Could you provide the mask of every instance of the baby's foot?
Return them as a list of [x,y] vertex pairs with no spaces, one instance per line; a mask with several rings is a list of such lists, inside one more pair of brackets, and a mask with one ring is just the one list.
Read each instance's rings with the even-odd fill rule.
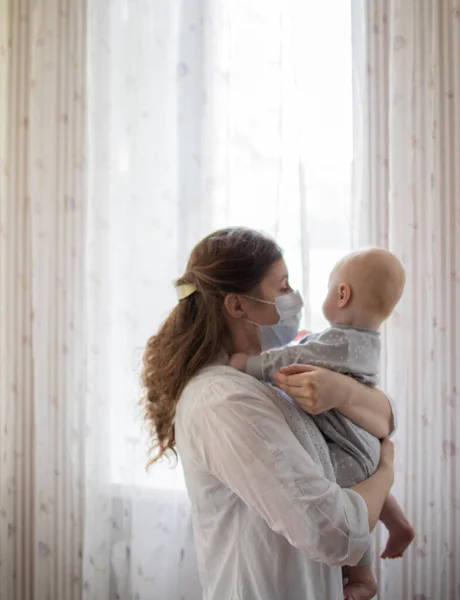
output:
[[344,568],[344,574],[347,580],[347,582],[344,588],[344,600],[369,600],[377,594],[377,584],[373,574],[371,566],[365,567],[348,567]]
[[347,583],[344,589],[344,600],[369,600],[372,598],[374,598],[377,593],[377,585],[373,582],[367,582],[363,583]]
[[408,523],[402,525],[398,525],[398,527],[389,532],[389,537],[385,548],[381,556],[382,560],[387,558],[392,559],[401,557],[413,540],[415,535],[414,530],[410,524]]

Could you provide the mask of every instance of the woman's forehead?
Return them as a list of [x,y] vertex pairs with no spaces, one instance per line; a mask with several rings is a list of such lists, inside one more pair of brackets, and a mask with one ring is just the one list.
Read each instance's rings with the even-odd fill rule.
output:
[[266,277],[264,278],[266,282],[270,284],[277,285],[281,283],[282,281],[287,279],[289,275],[287,267],[284,259],[280,259],[272,265],[267,273]]

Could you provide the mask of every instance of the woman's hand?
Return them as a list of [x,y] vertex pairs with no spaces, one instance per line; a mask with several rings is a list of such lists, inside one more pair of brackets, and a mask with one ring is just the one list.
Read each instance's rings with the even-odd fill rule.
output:
[[348,397],[348,392],[341,398],[341,391],[343,390],[344,376],[323,368],[304,365],[294,364],[287,367],[281,368],[280,372],[274,376],[275,385],[292,397],[309,414],[316,415],[338,407],[342,402],[344,398]]
[[393,432],[394,422],[391,404],[385,394],[377,388],[373,388],[358,382],[351,377],[322,368],[303,365],[294,364],[281,369],[280,373],[275,376],[275,384],[293,398],[308,413],[316,415],[334,408],[357,425],[380,439],[387,437]]

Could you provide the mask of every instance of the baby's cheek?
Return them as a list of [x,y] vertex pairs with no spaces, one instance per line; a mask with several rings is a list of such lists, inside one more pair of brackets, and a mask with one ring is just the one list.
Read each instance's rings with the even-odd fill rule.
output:
[[333,309],[332,305],[331,298],[328,296],[324,302],[322,307],[324,316],[327,318],[325,319],[331,320]]

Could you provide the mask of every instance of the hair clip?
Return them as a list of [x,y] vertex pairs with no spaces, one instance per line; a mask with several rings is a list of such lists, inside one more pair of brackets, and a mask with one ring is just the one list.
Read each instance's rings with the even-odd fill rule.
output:
[[188,297],[197,291],[197,289],[195,285],[191,284],[183,284],[176,286],[177,297],[179,301],[180,301]]

